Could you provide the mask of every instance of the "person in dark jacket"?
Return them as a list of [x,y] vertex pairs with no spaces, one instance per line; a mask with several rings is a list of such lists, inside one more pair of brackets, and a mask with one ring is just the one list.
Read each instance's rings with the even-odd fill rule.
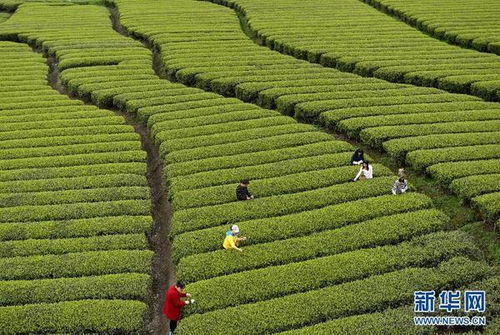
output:
[[236,189],[236,196],[237,200],[242,201],[246,200],[250,200],[254,198],[250,193],[248,189],[249,184],[250,184],[249,180],[241,180],[239,184]]
[[353,165],[360,165],[365,162],[363,150],[359,149],[356,149],[352,156],[350,164]]
[[184,291],[184,284],[180,282],[176,282],[176,284],[172,285],[167,291],[165,297],[163,308],[163,313],[170,321],[170,330],[169,335],[172,335],[174,332],[180,319],[182,308],[186,305],[194,302],[194,299],[185,300],[181,299],[186,297],[188,298],[192,296]]

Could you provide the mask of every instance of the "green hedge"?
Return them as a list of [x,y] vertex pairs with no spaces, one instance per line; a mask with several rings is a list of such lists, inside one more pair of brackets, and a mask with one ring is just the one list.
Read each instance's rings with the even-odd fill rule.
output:
[[26,148],[17,148],[0,150],[0,159],[4,160],[11,159],[19,159],[33,157],[33,158],[40,157],[63,156],[83,154],[105,152],[115,152],[141,150],[141,142],[137,140],[135,141],[127,141],[96,143],[73,144],[69,145],[56,145],[48,147]]
[[161,113],[155,114],[148,118],[147,123],[148,127],[152,127],[156,123],[164,121],[174,121],[182,124],[182,119],[187,118],[200,118],[201,121],[203,117],[212,116],[216,116],[221,113],[240,112],[247,110],[252,111],[261,109],[255,105],[238,102],[233,99],[227,99],[226,104],[221,103],[221,105],[208,107],[188,108],[189,109],[181,108],[176,111],[170,111],[167,113]]
[[[305,92],[317,91],[314,87],[327,90],[330,85],[336,85],[336,87],[348,86],[352,85],[356,87],[366,84],[383,84],[381,80],[370,78],[360,78],[343,73],[335,73],[334,78],[317,79],[313,78],[294,80],[271,81],[263,82],[248,82],[239,84],[235,89],[236,96],[242,100],[251,102],[258,101],[264,105],[272,102],[264,97],[267,95],[262,91],[276,89],[271,95],[272,96],[282,93],[289,92],[297,93],[307,91]],[[392,87],[396,86],[393,84],[388,84]]]
[[428,327],[424,328],[420,326],[410,326],[413,322],[414,313],[413,306],[406,306],[395,309],[389,309],[384,311],[378,312],[344,317],[292,330],[281,332],[276,334],[283,335],[307,335],[311,334],[320,335],[342,335],[347,334],[370,335],[381,332],[385,335],[422,335],[429,331]]
[[498,132],[500,129],[500,120],[489,120],[485,121],[477,121],[455,122],[437,123],[426,125],[427,124],[384,126],[376,127],[365,129],[360,132],[360,137],[363,142],[375,147],[380,147],[384,141],[387,141],[394,138],[405,138],[415,136],[422,136],[434,134],[472,133],[487,132]]
[[362,181],[355,184],[347,183],[295,194],[288,194],[264,198],[258,198],[251,201],[240,202],[190,209],[179,210],[174,213],[172,221],[173,225],[172,232],[173,234],[220,225],[224,223],[231,223],[253,219],[284,215],[323,207],[329,205],[386,194],[389,192],[394,181],[394,177],[380,177],[370,180]]
[[320,116],[324,112],[332,110],[359,107],[378,106],[405,105],[428,103],[438,103],[462,101],[468,101],[472,99],[468,96],[461,98],[459,96],[448,94],[428,94],[426,95],[422,95],[398,97],[390,97],[386,98],[382,97],[363,98],[353,99],[344,99],[328,101],[317,101],[301,103],[295,106],[295,117],[307,120],[314,120]]
[[[295,123],[293,119],[287,118],[282,116],[272,117],[260,117],[256,114],[252,120],[228,122],[220,124],[201,126],[196,126],[194,121],[193,123],[193,127],[181,129],[177,129],[167,130],[170,128],[163,125],[155,129],[162,129],[158,132],[152,131],[156,136],[157,140],[164,142],[176,141],[173,143],[186,142],[190,140],[196,143],[196,137],[206,138],[210,135],[212,139],[218,135],[226,134],[226,136],[230,137],[232,132],[233,133],[245,131],[241,136],[246,139],[252,138],[252,135],[245,135],[245,132],[260,130],[265,133],[262,128],[276,127],[286,125],[291,125]],[[185,120],[185,124],[189,125],[191,120]],[[250,114],[247,110],[245,113],[249,116]],[[209,140],[207,145],[211,144]]]
[[181,95],[166,96],[162,96],[154,98],[145,99],[129,100],[125,103],[125,110],[136,113],[139,108],[146,107],[164,105],[174,104],[188,101],[192,101],[213,99],[217,99],[219,96],[213,93],[209,93],[193,92],[193,94]]
[[378,97],[382,94],[387,97],[397,97],[414,96],[432,94],[442,94],[442,92],[438,90],[430,88],[419,88],[393,87],[389,89],[384,89],[383,91],[377,90],[373,90],[368,86],[363,90],[353,91],[328,92],[320,93],[298,94],[285,95],[280,97],[277,97],[275,101],[277,110],[288,115],[293,115],[295,105],[311,101],[313,102],[326,101],[334,101],[342,99],[366,99],[372,97]]
[[[36,96],[37,100],[39,100],[45,102],[50,102],[67,101],[68,97],[61,95],[49,90],[45,91],[47,92],[42,91],[37,94],[34,94],[34,98]],[[0,106],[3,106],[4,104],[9,105],[26,101],[26,97],[19,97],[13,96],[9,94],[8,96],[0,96]],[[3,78],[0,77],[0,79],[5,79]]]
[[[415,290],[435,290],[463,285],[469,282],[480,279],[491,273],[491,269],[481,263],[472,261],[462,258],[456,258],[441,264],[436,268],[409,268],[352,282],[288,296],[282,298],[224,309],[199,315],[191,316],[183,320],[179,327],[178,334],[192,334],[200,332],[206,332],[212,334],[247,334],[275,332],[349,315],[353,313],[365,313],[379,311],[389,307],[411,302]],[[233,327],[226,327],[231,323]]]
[[92,83],[80,85],[78,88],[78,94],[83,97],[88,97],[97,105],[107,107],[112,105],[114,100],[125,101],[128,94],[138,94],[142,92],[146,93],[150,90],[154,90],[162,88],[171,90],[183,88],[177,85],[167,82],[160,82],[149,80],[128,80],[114,83],[111,88],[109,83]]
[[[40,89],[29,91],[21,91],[25,94],[33,98],[35,98],[46,101],[64,99],[63,97],[59,95],[49,88],[40,88]],[[22,100],[14,96],[13,92],[7,92],[5,93],[0,93],[0,103],[18,102]],[[4,77],[0,76],[3,79],[7,81],[9,77]]]
[[139,301],[121,300],[96,300],[92,299],[51,304],[38,304],[0,308],[0,328],[5,330],[5,334],[21,334],[37,332],[68,332],[75,333],[73,331],[110,333],[119,332],[134,334],[139,334],[144,327],[144,315],[147,310],[147,305]]
[[457,178],[465,177],[480,174],[488,174],[497,172],[500,163],[500,159],[486,159],[486,160],[450,162],[437,164],[428,167],[426,171],[439,181],[440,181],[446,184]]
[[[236,183],[245,178],[252,180],[285,176],[291,174],[314,171],[343,166],[347,165],[352,155],[352,152],[343,152],[339,153],[327,154],[315,156],[292,159],[270,163],[260,164],[260,161],[254,162],[248,162],[256,164],[221,171],[217,169],[210,171],[198,173],[191,175],[183,173],[183,176],[171,178],[170,183],[170,189],[174,194],[174,198],[177,191],[184,190],[221,185],[232,183]],[[356,171],[352,177],[356,176]]]
[[214,91],[226,96],[235,96],[236,92],[236,87],[247,82],[258,82],[291,81],[308,79],[326,79],[339,78],[336,73],[323,68],[304,68],[292,69],[296,66],[292,66],[292,68],[287,68],[280,70],[266,70],[265,73],[260,73],[245,71],[230,71],[210,72],[197,75],[197,86],[206,89]]
[[382,217],[352,225],[307,236],[243,247],[243,253],[222,250],[185,257],[180,260],[177,266],[176,274],[178,279],[185,282],[191,282],[246,270],[300,261],[373,246],[397,243],[415,236],[440,230],[448,217],[436,210],[424,210],[421,211]]
[[[442,102],[437,104],[427,103],[405,105],[405,104],[389,106],[372,106],[347,108],[321,113],[320,118],[321,122],[327,126],[334,128],[342,120],[352,118],[358,118],[361,122],[365,117],[370,124],[370,117],[380,116],[380,121],[385,123],[386,117],[389,122],[398,115],[402,115],[405,120],[412,118],[411,114],[415,114],[426,113],[433,114],[435,118],[439,118],[439,114],[446,112],[451,114],[456,113],[459,115],[465,111],[471,110],[496,109],[496,104],[489,102],[482,102],[470,97],[469,101],[463,99],[458,101]],[[468,96],[458,96],[465,99]]]
[[151,202],[148,198],[148,200],[122,200],[112,201],[64,204],[33,206],[28,205],[15,207],[0,208],[0,222],[24,222],[31,221],[60,220],[75,219],[92,218],[100,216],[145,215],[150,214]]
[[85,165],[81,165],[62,167],[50,167],[3,170],[0,171],[0,181],[26,181],[38,179],[67,178],[72,178],[82,176],[122,174],[127,174],[146,175],[146,165],[144,161],[128,162],[115,162],[111,161],[112,162],[104,163],[89,164],[89,161],[79,163]]
[[423,169],[432,164],[447,162],[473,160],[486,160],[500,158],[500,145],[474,145],[470,146],[464,146],[445,148],[443,148],[411,151],[407,156],[406,161],[416,169]]
[[169,164],[165,173],[168,179],[181,176],[202,172],[221,169],[237,168],[239,167],[264,164],[287,160],[320,155],[338,153],[346,151],[354,151],[353,147],[348,142],[317,139],[319,142],[301,145],[294,145],[294,142],[290,143],[290,147],[286,147],[281,149],[271,149],[266,151],[252,152],[245,155],[245,160],[243,161],[235,158],[238,156],[226,156],[202,159],[197,160],[197,165],[193,164],[191,161]]
[[451,189],[462,198],[468,198],[480,195],[481,194],[500,191],[500,174],[489,174],[485,175],[481,175],[471,176],[454,180],[451,184]]
[[[23,90],[31,90],[40,88],[41,85],[45,85],[46,83],[46,79],[44,78],[38,78],[40,79],[24,80],[23,82],[23,80],[7,83],[0,88],[0,92],[13,92]],[[13,63],[14,66],[18,65],[18,63]],[[45,62],[45,59],[41,59],[42,62]],[[4,64],[7,66],[10,64],[6,63]]]
[[[424,1],[417,4],[398,0],[366,0],[366,2],[379,9],[396,16],[420,30],[451,43],[458,44],[468,48],[472,47],[484,52],[488,51],[499,53],[489,48],[495,39],[489,32],[489,28],[495,26],[494,18],[489,15],[490,11],[488,10],[474,12],[474,15],[470,15],[472,9],[476,9],[480,6],[487,6],[484,8],[495,8],[496,2],[492,1],[473,1],[462,4],[458,4],[453,1],[443,1],[441,6],[437,6],[431,1]],[[467,25],[459,18],[464,15],[467,16],[469,25]],[[451,9],[456,15],[453,16],[447,15]],[[470,24],[474,24],[475,29],[469,29]],[[481,43],[474,42],[481,39]]]
[[151,116],[155,114],[162,113],[168,113],[174,111],[178,111],[199,108],[205,108],[217,106],[218,107],[225,105],[237,104],[241,104],[241,101],[237,99],[231,99],[220,97],[221,98],[205,100],[186,102],[181,102],[176,104],[172,104],[164,106],[159,106],[145,107],[138,110],[137,114],[141,119],[145,121]]
[[30,239],[18,241],[8,241],[0,242],[0,257],[12,257],[37,255],[58,254],[62,254],[78,252],[116,250],[140,250],[148,248],[148,243],[145,234],[130,234],[122,235],[117,234],[110,235],[87,237],[56,239]]
[[79,165],[85,165],[90,163],[97,164],[113,163],[136,162],[145,162],[146,158],[146,153],[140,149],[136,151],[108,152],[100,153],[79,154],[75,155],[59,156],[56,161],[53,157],[42,157],[4,160],[0,161],[0,170],[7,170],[33,168],[65,167]]
[[[359,170],[359,166],[346,166],[338,168],[329,168],[322,170],[316,170],[270,178],[265,175],[259,176],[263,179],[253,180],[251,186],[251,192],[257,198],[301,192],[348,182],[352,180]],[[227,203],[236,201],[235,194],[235,184],[229,184],[198,189],[194,192],[191,190],[176,192],[173,198],[173,205],[175,209],[179,209],[197,207]],[[377,176],[389,176],[393,174],[391,170],[379,164],[374,164],[373,167]]]
[[190,94],[194,94],[197,90],[192,88],[181,86],[178,84],[173,84],[167,81],[157,81],[159,82],[154,82],[149,85],[130,87],[130,90],[116,95],[113,98],[113,104],[123,110],[129,103],[133,105],[140,105],[143,100],[143,102],[152,100],[157,102],[160,97],[189,95]]
[[[474,245],[467,234],[460,232],[440,232],[415,238],[408,242],[404,242],[400,244],[360,250],[314,259],[307,261],[243,272],[196,282],[187,286],[187,290],[197,298],[196,303],[186,308],[185,313],[191,314],[198,313],[204,313],[212,310],[251,303],[338,284],[409,267],[422,266],[435,266],[440,262],[455,256],[479,256],[479,251]],[[231,287],[238,288],[227,295],[227,289]]]
[[33,280],[18,280],[0,281],[0,306],[19,305],[34,303],[47,303],[88,299],[118,299],[147,301],[149,290],[150,279],[149,275],[134,273],[74,278],[68,278]]
[[[50,120],[66,119],[91,118],[102,117],[104,116],[102,111],[93,107],[88,106],[88,108],[84,107],[80,108],[80,110],[74,110],[76,111],[68,110],[66,113],[62,112],[58,112],[57,110],[52,113],[36,113],[37,109],[30,110],[29,113],[23,114],[17,116],[11,115],[4,115],[0,116],[0,121],[10,123]],[[26,92],[26,94],[31,94],[31,92]]]
[[[74,136],[95,135],[107,134],[130,133],[132,129],[127,125],[91,125],[91,126],[68,128],[54,128],[50,130],[52,137]],[[13,130],[0,133],[0,139],[5,140],[25,139],[38,138],[47,138],[47,129],[31,129],[29,130]]]
[[[371,83],[359,78],[340,78],[336,81],[333,79],[327,82],[330,85],[323,85],[315,86],[316,80],[302,81],[306,86],[294,86],[295,81],[286,81],[287,85],[281,85],[277,87],[269,88],[262,90],[257,86],[255,89],[261,91],[252,95],[257,95],[256,102],[260,105],[267,108],[273,108],[278,106],[274,103],[280,101],[281,96],[285,96],[285,100],[289,97],[296,101],[302,101],[309,100],[315,96],[319,100],[329,100],[333,98],[349,98],[351,93],[356,97],[360,94],[364,95],[365,92],[369,94],[377,90],[384,90],[384,95],[387,89],[394,89],[399,87],[400,85],[378,81]],[[344,92],[346,93],[336,95],[331,92],[333,88],[337,92]],[[238,85],[238,88],[242,86],[250,88],[251,86]],[[286,100],[281,102],[287,104]],[[330,94],[325,93],[330,92]]]
[[[81,67],[67,69],[61,72],[60,77],[61,83],[67,85],[70,80],[77,79],[75,80],[94,77],[101,75],[113,76],[117,74],[123,75],[125,76],[137,74],[137,70],[146,70],[144,66],[119,64],[118,66],[103,66]],[[60,48],[57,51],[58,55],[64,54],[65,50],[69,52],[75,50],[67,45],[62,44]],[[110,88],[108,84],[103,83],[99,84],[91,84],[94,85],[102,85],[96,87],[105,88]],[[83,51],[88,50],[85,45],[78,44],[79,50]],[[153,75],[153,70],[149,69],[146,73]],[[122,83],[122,85],[126,83]]]
[[200,117],[185,118],[174,120],[158,121],[150,127],[154,135],[162,131],[167,131],[171,138],[186,137],[200,135],[204,135],[217,132],[224,132],[233,131],[245,129],[237,126],[241,123],[252,127],[252,122],[264,122],[264,120],[271,122],[275,119],[287,120],[287,123],[294,123],[293,119],[282,117],[279,113],[262,109],[248,110],[224,113],[213,115],[204,115]]
[[154,252],[147,250],[113,250],[109,251],[92,251],[80,253],[72,253],[61,255],[43,255],[24,257],[1,258],[0,263],[4,270],[0,275],[0,279],[5,280],[23,280],[49,278],[75,277],[135,272],[149,274],[151,270],[151,263]]
[[334,126],[338,129],[348,133],[351,136],[357,136],[361,130],[371,127],[406,125],[416,124],[423,125],[430,123],[451,122],[470,121],[493,120],[498,120],[500,116],[500,110],[470,110],[466,111],[442,112],[403,114],[373,116],[369,117],[355,117],[343,120]]
[[439,134],[423,136],[417,136],[409,138],[397,139],[389,140],[383,144],[384,149],[395,158],[402,161],[407,152],[415,150],[445,148],[450,149],[450,147],[469,146],[475,146],[489,144],[499,144],[500,132],[488,132],[486,133],[475,133],[453,134]]
[[58,64],[59,71],[63,71],[70,68],[77,67],[89,66],[102,65],[116,65],[123,61],[136,60],[134,59],[141,60],[145,56],[150,56],[147,51],[142,52],[135,50],[131,50],[130,55],[125,54],[121,55],[116,55],[100,56],[99,54],[91,55],[86,54],[80,55],[75,55],[74,58],[65,59],[61,60]]
[[[81,119],[71,120],[52,120],[44,122],[20,122],[15,124],[15,130],[43,129],[59,128],[72,127],[80,127],[96,125],[113,125],[124,124],[125,122],[122,118],[111,116],[102,116],[104,117],[96,118]],[[2,124],[0,127],[0,131],[12,131],[12,124]]]
[[[472,94],[477,95],[487,100],[500,101],[500,80],[492,80],[494,81],[475,82],[471,84],[471,90],[470,88]],[[498,49],[498,53],[500,53],[500,46]]]
[[0,223],[0,241],[35,239],[89,237],[110,234],[143,234],[150,230],[152,225],[152,220],[150,216],[117,216],[115,217],[101,217],[86,219],[82,219],[55,221],[47,221],[25,222]]
[[[79,86],[87,84],[100,83],[106,83],[108,86],[115,82],[124,80],[124,76],[119,74],[121,72],[117,70],[117,75],[111,76],[96,77],[96,76],[92,77],[79,79],[80,78],[75,78],[68,81],[65,86],[71,94],[72,93],[78,94]],[[136,80],[155,80],[158,78],[154,75],[143,72],[145,71],[141,71],[137,74],[131,75],[125,77],[126,79],[131,81]]]
[[[117,143],[124,142],[130,142],[135,141],[137,144],[139,141],[139,137],[136,133],[129,133],[103,134],[72,136],[64,136],[42,137],[29,138],[13,140],[6,140],[1,142],[0,149],[24,148],[47,147],[62,145],[60,146],[74,145],[78,144],[80,145],[84,144],[113,142]],[[10,151],[14,154],[19,154],[18,152]],[[47,150],[48,148],[42,149],[39,151]],[[63,150],[71,149],[67,147]],[[2,155],[7,152],[2,151]]]
[[[486,81],[484,82],[493,81],[498,83],[499,79],[499,75],[494,73],[489,69],[484,69],[484,72],[481,74],[471,74],[467,73],[463,75],[459,76],[451,76],[443,78],[438,79],[438,87],[442,89],[447,90],[451,92],[464,93],[472,93],[470,88],[472,83],[477,82]],[[479,72],[478,70],[474,72]]]
[[28,102],[24,102],[5,104],[1,104],[2,111],[3,110],[23,109],[30,108],[54,107],[66,106],[70,107],[71,106],[80,106],[83,104],[81,101],[75,100],[63,99],[56,101],[48,101]]
[[[1,56],[17,61],[4,64],[1,79],[4,84],[0,94],[0,108],[5,111],[0,117],[0,203],[0,265],[10,269],[0,274],[0,305],[24,305],[0,307],[0,332],[8,334],[47,333],[140,333],[145,327],[151,268],[154,253],[149,250],[147,236],[152,228],[150,192],[146,178],[146,153],[141,149],[139,137],[121,116],[86,105],[52,89],[46,77],[48,68],[42,56],[33,52],[27,45],[8,43],[22,48],[0,51]],[[117,39],[127,42],[104,48],[99,44],[92,50],[77,46],[79,40],[101,38],[113,32],[109,23],[102,25],[85,18],[97,15],[107,21],[109,13],[106,9],[98,7],[46,6],[50,13],[39,14],[44,5],[35,4],[26,6],[33,17],[21,24],[36,24],[36,35],[29,32],[17,38],[47,51],[54,44],[42,42],[46,38],[56,39],[58,46],[66,46],[66,50],[53,50],[60,68],[113,62],[117,59],[134,59],[151,55],[139,42],[132,42],[136,49],[126,48],[131,44],[124,36]],[[57,28],[44,29],[50,14],[73,10],[73,16],[57,15],[57,24],[73,28],[70,34]],[[143,62],[141,67],[135,66],[134,72],[143,76],[148,72],[154,77],[151,65]],[[73,22],[84,22],[92,28],[83,34],[75,33]],[[23,15],[14,15],[13,21],[21,19]],[[104,27],[107,32],[95,33]],[[15,37],[9,33],[3,37]]]
[[[414,193],[408,193],[398,197],[389,195],[352,201],[309,211],[272,218],[257,219],[238,223],[242,234],[251,238],[245,242],[246,246],[261,243],[272,242],[276,240],[302,236],[326,230],[338,228],[351,224],[393,214],[408,212],[429,208],[432,204],[430,199],[422,194]],[[227,224],[216,227],[193,231],[177,235],[173,242],[173,257],[176,262],[183,257],[191,255],[221,249],[223,235],[229,228]]]
[[55,191],[22,193],[0,193],[0,199],[2,206],[0,217],[3,217],[3,209],[7,211],[11,208],[19,206],[30,206],[53,205],[66,204],[85,203],[109,201],[116,201],[134,199],[150,199],[150,191],[149,187],[139,186],[126,186],[124,187],[113,187],[89,189],[82,189]]
[[13,193],[49,191],[77,189],[104,188],[114,187],[135,186],[143,186],[147,187],[147,181],[143,175],[131,174],[124,174],[118,174],[76,177],[72,178],[60,178],[33,180],[21,181],[0,182],[0,193]]
[[156,136],[156,141],[161,141],[160,148],[160,153],[167,153],[173,151],[183,150],[201,147],[206,147],[229,143],[235,145],[240,142],[278,136],[278,135],[291,134],[296,134],[302,132],[313,132],[318,130],[310,125],[306,125],[298,123],[292,123],[290,124],[279,125],[266,127],[245,129],[238,131],[201,136],[184,139],[180,139],[164,140],[161,135]]
[[472,199],[472,204],[478,208],[484,215],[485,219],[492,221],[494,221],[498,219],[500,215],[500,192],[496,192],[490,193],[484,195],[478,196]]
[[183,150],[170,153],[166,153],[165,159],[168,163],[183,162],[208,158],[251,153],[283,148],[287,148],[292,146],[303,145],[325,141],[331,141],[332,137],[328,134],[316,131],[310,131],[306,128],[304,132],[278,135],[257,139],[249,139],[234,143],[229,143]]

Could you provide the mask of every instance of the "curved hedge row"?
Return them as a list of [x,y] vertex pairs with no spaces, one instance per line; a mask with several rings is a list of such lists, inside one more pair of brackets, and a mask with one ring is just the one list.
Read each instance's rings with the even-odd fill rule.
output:
[[420,1],[384,0],[363,0],[366,2],[384,11],[394,15],[415,27],[440,39],[469,48],[473,48],[483,52],[489,52],[500,54],[500,28],[498,25],[497,19],[500,9],[499,2],[479,0],[460,3],[450,0],[444,1],[440,1],[439,5],[430,0]]
[[[249,245],[308,235],[326,230],[339,228],[351,224],[372,219],[381,216],[414,211],[429,208],[432,203],[428,197],[415,193],[410,193],[396,199],[390,195],[364,199],[333,205],[318,209],[272,218],[268,218],[239,222],[239,226],[250,238],[244,245]],[[174,259],[177,260],[190,255],[216,250],[220,248],[220,237],[228,227],[218,226],[216,227],[192,231],[177,235],[174,241]]]
[[86,300],[70,301],[55,303],[30,304],[19,306],[0,307],[0,326],[10,334],[21,334],[37,332],[69,332],[74,333],[74,331],[114,333],[112,332],[139,333],[143,330],[143,319],[148,307],[142,302],[134,300],[102,300],[92,299]]
[[306,260],[313,258],[374,246],[398,243],[413,236],[420,235],[442,229],[447,217],[437,210],[424,210],[424,211],[386,216],[335,229],[313,234],[309,236],[292,238],[247,246],[242,256],[225,250],[219,250],[208,253],[202,253],[182,258],[179,262],[177,268],[177,277],[186,282],[191,282],[251,269]]
[[[88,299],[110,299],[141,300],[149,294],[150,277],[145,274],[133,273],[121,274],[116,274],[74,278],[43,279],[31,280],[12,280],[0,281],[0,306],[5,306],[20,305],[34,303],[48,303],[62,301],[70,301]],[[57,295],[52,294],[55,291]]]
[[[414,314],[414,305],[395,308],[390,308],[380,312],[345,317],[321,323],[315,325],[279,333],[281,335],[297,335],[316,334],[320,335],[341,334],[359,334],[368,335],[380,332],[389,335],[399,335],[403,334],[407,335],[420,334],[440,334],[440,329],[432,329],[413,326],[413,327],[408,326],[413,323]],[[460,288],[469,290],[474,289],[486,291],[488,295],[489,307],[486,316],[489,326],[484,329],[470,330],[466,333],[473,335],[481,335],[479,334],[493,335],[498,333],[499,327],[498,317],[499,307],[500,277],[494,276],[487,279],[465,285]]]
[[[251,303],[340,283],[383,273],[410,266],[435,265],[440,261],[459,255],[476,255],[477,250],[466,234],[457,232],[448,233],[440,232],[414,238],[410,241],[395,245],[363,249],[314,259],[306,261],[270,267],[199,281],[187,286],[188,290],[198,298],[197,303],[189,307],[186,312],[190,315],[247,303]],[[230,296],[226,291],[228,287],[238,287]]]
[[[498,71],[499,61],[498,56],[479,53],[446,44],[428,36],[356,0],[341,0],[334,3],[327,1],[303,2],[295,0],[282,0],[275,2],[239,0],[210,0],[214,2],[235,8],[243,14],[249,29],[261,43],[273,49],[293,56],[366,76],[372,76],[391,81],[402,82],[424,86],[433,86],[454,92],[476,94],[496,101],[500,100],[500,79]],[[473,4],[462,5],[447,1],[443,4],[407,2],[396,0],[366,0],[364,1],[397,13],[399,17],[415,22],[420,27],[450,41],[454,41],[486,51],[498,52],[498,42],[495,33],[497,27],[494,14],[495,7],[482,3],[480,8]],[[439,21],[452,21],[460,28],[440,27]],[[468,7],[473,7],[476,17],[471,18]],[[426,16],[437,19],[438,23],[426,20]],[[319,21],[325,22],[319,28],[314,24]],[[450,10],[455,14],[454,19],[449,18]],[[378,29],[365,29],[372,24]],[[489,28],[480,29],[483,25]]]
[[[366,313],[384,310],[389,307],[409,303],[413,298],[413,291],[418,290],[426,290],[465,285],[470,280],[479,280],[488,275],[488,269],[480,263],[460,258],[456,258],[442,263],[436,268],[409,268],[380,275],[372,276],[368,278],[311,291],[255,303],[237,306],[188,317],[179,326],[178,334],[194,334],[201,331],[213,334],[260,334],[272,331],[281,331],[299,327],[328,319],[333,319],[358,313]],[[359,292],[367,292],[361,296]],[[226,327],[230,323],[234,327]],[[461,274],[460,279],[455,276]]]
[[[485,144],[499,144],[500,109],[497,103],[488,103],[466,95],[451,94],[433,88],[396,84],[372,78],[364,78],[275,53],[256,45],[244,35],[233,12],[223,7],[192,1],[173,1],[168,3],[142,2],[140,12],[135,2],[128,0],[115,0],[122,21],[129,34],[146,40],[161,52],[161,59],[166,74],[171,78],[186,84],[259,104],[308,121],[317,122],[346,133],[372,146],[385,149],[396,159],[417,169],[423,169],[445,161],[484,159],[496,158],[492,148],[481,157],[469,157],[466,152],[458,153],[456,146],[476,148],[477,156]],[[399,29],[400,24],[353,0],[341,0],[334,11],[325,1],[304,4],[295,0],[284,0],[271,3],[238,0],[214,2],[236,7],[248,17],[251,28],[272,47],[291,48],[283,51],[298,56],[335,60],[345,70],[369,76],[379,74],[383,79],[420,84],[415,78],[421,78],[424,86],[438,86],[452,91],[469,92],[457,86],[467,85],[469,79],[483,73],[475,82],[496,76],[500,65],[497,57],[446,45],[410,29]],[[168,100],[153,93],[129,95],[133,100],[130,110],[135,111],[134,104],[154,106],[139,108],[139,115],[145,110],[154,117],[149,122],[157,139],[162,140],[162,153],[195,145],[197,141],[208,141],[215,145],[231,135],[205,135],[215,131],[232,131],[236,138],[254,137],[263,121],[254,119],[247,113],[228,113],[224,117],[210,114],[192,118],[196,129],[170,133],[165,129],[178,127],[178,121],[159,119],[161,106],[154,105]],[[293,51],[296,45],[307,47],[308,43],[318,43],[326,48],[316,56]],[[361,36],[359,23],[377,25],[377,36]],[[328,23],[320,33],[308,21],[324,18]],[[328,48],[341,48],[344,44],[336,39],[345,40],[346,55],[334,56]],[[228,121],[244,117],[247,123],[239,123],[240,130]],[[377,51],[369,44],[376,40],[383,55],[370,55]],[[445,148],[442,155],[433,160],[435,148]],[[206,122],[223,122],[218,126],[207,126]],[[206,155],[210,155],[197,149],[192,155]],[[455,69],[458,65],[465,75],[459,76]],[[358,13],[356,21],[346,11]],[[197,21],[194,25],[190,18],[196,14]],[[489,212],[484,212],[485,217],[496,217]],[[180,139],[181,133],[192,138]],[[495,208],[494,203],[481,209]],[[277,9],[281,13],[276,20]]]

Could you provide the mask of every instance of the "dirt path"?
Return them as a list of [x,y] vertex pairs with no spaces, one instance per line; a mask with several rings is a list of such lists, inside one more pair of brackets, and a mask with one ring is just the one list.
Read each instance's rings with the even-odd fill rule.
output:
[[[109,109],[126,120],[127,124],[131,125],[140,136],[142,148],[147,154],[147,179],[151,192],[153,227],[148,238],[150,249],[155,252],[152,267],[152,280],[149,305],[149,317],[146,327],[147,333],[155,335],[160,334],[166,334],[168,327],[166,320],[162,313],[164,294],[169,284],[175,282],[175,266],[172,261],[171,254],[171,244],[168,238],[172,213],[172,208],[167,196],[167,190],[164,179],[164,165],[159,152],[159,147],[154,142],[147,126],[129,114],[116,109]],[[82,101],[87,104],[94,105],[89,101],[80,99],[70,94],[60,82],[56,59],[52,57],[47,57],[47,62],[49,66],[48,81],[51,87],[61,93]],[[40,53],[40,49],[34,51]]]

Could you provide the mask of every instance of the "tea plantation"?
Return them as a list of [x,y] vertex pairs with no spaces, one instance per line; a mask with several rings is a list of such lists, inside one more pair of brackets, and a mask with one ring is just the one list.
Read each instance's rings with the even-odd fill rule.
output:
[[[166,320],[161,314],[165,286],[176,279],[184,283],[197,302],[186,307],[175,334],[286,334],[441,334],[469,330],[468,334],[500,334],[500,278],[498,270],[498,230],[492,231],[500,218],[500,61],[498,54],[499,7],[492,1],[474,5],[444,0],[442,5],[431,1],[290,0],[166,0],[42,1],[0,0],[0,215],[0,334],[166,334]],[[485,290],[487,296],[486,327],[452,327],[414,326],[414,291]],[[463,230],[423,191],[411,185],[409,192],[395,196],[391,192],[398,168],[405,167],[412,177],[423,179],[448,197],[458,198],[456,206],[472,214],[491,244]],[[360,168],[349,164],[354,149],[363,146],[376,174],[373,179],[351,182]],[[247,239],[239,252],[222,249],[225,232],[235,223]],[[235,201],[235,187],[241,179],[251,179],[252,201]]]

